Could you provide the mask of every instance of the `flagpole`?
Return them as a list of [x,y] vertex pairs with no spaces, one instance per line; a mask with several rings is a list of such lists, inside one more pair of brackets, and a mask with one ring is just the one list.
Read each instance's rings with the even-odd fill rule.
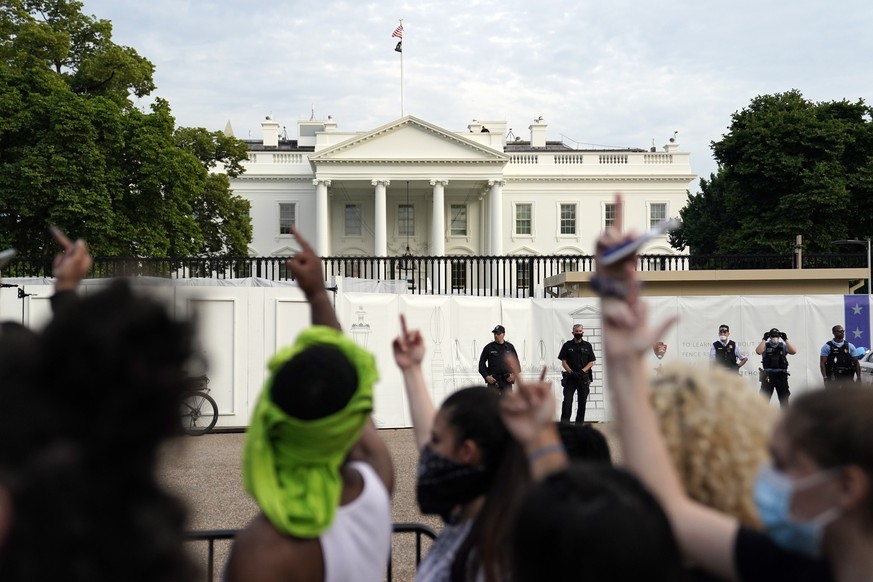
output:
[[[403,52],[401,49],[400,56],[400,90],[401,112],[401,119],[404,115],[404,106],[403,83]],[[401,30],[403,25],[403,19],[400,19],[400,24]]]

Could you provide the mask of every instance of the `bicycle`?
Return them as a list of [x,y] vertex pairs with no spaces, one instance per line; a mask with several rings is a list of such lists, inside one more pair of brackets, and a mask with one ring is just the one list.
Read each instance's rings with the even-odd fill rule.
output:
[[180,415],[183,429],[188,435],[199,436],[211,432],[218,420],[218,407],[213,398],[207,393],[211,390],[208,387],[209,379],[205,374],[201,376],[188,378],[186,392],[180,405]]

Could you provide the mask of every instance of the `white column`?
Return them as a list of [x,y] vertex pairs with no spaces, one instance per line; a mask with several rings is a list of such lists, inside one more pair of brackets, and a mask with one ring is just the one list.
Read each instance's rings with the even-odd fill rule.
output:
[[374,255],[378,257],[383,257],[387,256],[387,213],[386,190],[388,185],[390,185],[390,181],[382,179],[380,180],[372,180],[372,185],[375,186],[375,215],[374,219],[375,235],[375,244]]
[[435,256],[445,256],[445,250],[446,227],[445,218],[444,188],[448,184],[448,180],[435,180],[430,180],[430,184],[433,188],[432,219],[432,231],[431,235],[432,239],[430,247],[430,255]]
[[487,191],[483,190],[478,197],[479,205],[479,233],[480,231],[479,242],[480,245],[478,255],[489,255],[490,237],[487,230],[488,225],[488,221],[487,217],[488,213],[488,206]]
[[490,209],[491,243],[489,253],[496,256],[503,255],[503,230],[502,219],[503,215],[502,202],[502,188],[505,184],[505,180],[489,180],[488,184],[490,188]]
[[314,179],[312,184],[316,186],[316,251],[320,257],[330,256],[329,218],[328,189],[332,181],[323,179]]

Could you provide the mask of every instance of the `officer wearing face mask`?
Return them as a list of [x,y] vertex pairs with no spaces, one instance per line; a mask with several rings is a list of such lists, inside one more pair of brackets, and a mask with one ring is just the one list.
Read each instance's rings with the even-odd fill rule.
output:
[[512,389],[512,385],[515,381],[515,376],[510,369],[506,359],[507,355],[511,355],[518,361],[518,355],[513,345],[505,340],[506,329],[502,325],[498,325],[493,328],[494,341],[490,342],[483,347],[478,366],[478,370],[488,386],[496,389],[501,393]]
[[723,366],[727,369],[739,373],[740,368],[747,363],[748,357],[742,352],[740,347],[734,341],[729,339],[730,333],[730,327],[726,324],[719,325],[719,339],[711,345],[710,358],[712,362]]
[[790,393],[788,383],[788,364],[787,355],[795,355],[797,351],[793,344],[789,341],[785,332],[780,332],[777,328],[773,328],[764,334],[762,339],[755,351],[762,356],[762,367],[760,376],[761,384],[760,393],[766,396],[769,402],[775,388],[780,404],[783,408],[788,406]]
[[564,370],[562,379],[563,395],[561,421],[569,421],[571,414],[574,396],[578,392],[577,412],[575,422],[580,423],[584,422],[587,399],[590,393],[591,371],[596,359],[591,344],[583,339],[584,330],[582,324],[575,324],[572,329],[573,339],[563,344],[558,356]]

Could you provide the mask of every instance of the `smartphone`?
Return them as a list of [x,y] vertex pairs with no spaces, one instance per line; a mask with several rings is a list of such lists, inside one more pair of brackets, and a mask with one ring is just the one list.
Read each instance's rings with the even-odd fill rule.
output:
[[0,268],[4,267],[7,264],[17,255],[17,250],[13,248],[8,249],[4,250],[0,253]]
[[669,218],[656,224],[653,228],[637,237],[605,250],[600,260],[601,264],[608,265],[615,263],[627,257],[631,254],[638,251],[645,243],[656,237],[664,234],[679,227],[682,223],[677,219],[673,218]]

